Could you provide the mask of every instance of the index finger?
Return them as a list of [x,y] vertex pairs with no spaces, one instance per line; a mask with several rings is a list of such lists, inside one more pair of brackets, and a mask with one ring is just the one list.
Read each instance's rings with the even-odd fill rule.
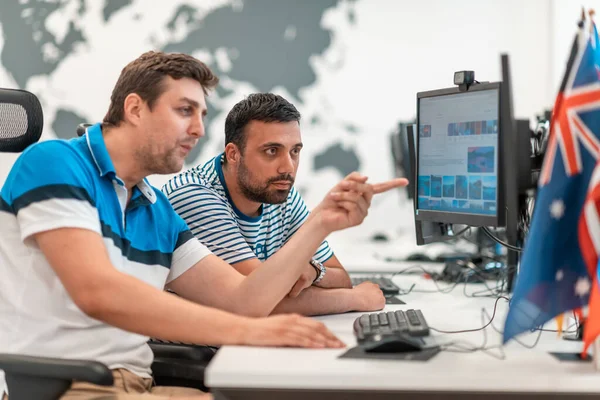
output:
[[373,194],[377,194],[385,192],[395,188],[407,186],[409,182],[406,178],[397,178],[381,183],[373,184]]

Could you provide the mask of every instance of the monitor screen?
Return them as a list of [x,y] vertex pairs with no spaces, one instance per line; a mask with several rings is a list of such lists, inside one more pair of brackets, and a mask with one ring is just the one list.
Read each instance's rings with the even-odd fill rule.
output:
[[500,195],[500,132],[499,122],[500,92],[499,84],[481,84],[467,92],[459,92],[457,88],[418,93],[417,187],[416,216],[420,216],[422,220],[429,220],[476,225],[497,226]]

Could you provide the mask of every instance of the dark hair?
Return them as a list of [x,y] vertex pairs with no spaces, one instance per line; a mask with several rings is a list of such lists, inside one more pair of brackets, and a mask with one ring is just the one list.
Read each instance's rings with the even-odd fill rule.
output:
[[107,113],[103,121],[103,126],[111,125],[118,126],[124,119],[124,101],[129,94],[136,93],[146,102],[151,110],[158,97],[164,92],[164,79],[166,75],[175,79],[190,78],[199,82],[205,94],[218,84],[219,79],[204,63],[193,57],[182,53],[169,53],[150,51],[145,53],[124,67],[112,92],[110,105]]
[[243,153],[246,142],[246,138],[243,130],[250,121],[275,122],[283,122],[300,121],[301,116],[295,106],[280,96],[272,93],[256,93],[250,95],[245,99],[237,103],[228,114],[225,123],[225,146],[229,143],[234,143]]

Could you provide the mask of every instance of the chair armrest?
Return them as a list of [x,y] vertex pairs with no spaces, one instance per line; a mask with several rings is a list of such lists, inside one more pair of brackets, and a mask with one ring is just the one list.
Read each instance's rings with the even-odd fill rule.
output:
[[109,386],[113,384],[113,376],[110,370],[103,364],[95,361],[73,360],[29,356],[14,354],[0,354],[0,370],[4,370],[7,385],[11,400],[57,400],[70,387],[73,380],[83,381],[99,385]]
[[179,344],[159,343],[151,341],[149,344],[154,354],[155,358],[193,361],[200,363],[208,363],[212,358],[216,352],[216,349],[208,346],[200,346],[184,344]]
[[5,371],[6,374],[18,375],[56,379],[63,379],[83,381],[99,385],[109,386],[113,384],[113,377],[111,372],[104,364],[95,361],[73,360],[29,356],[13,354],[0,354],[0,369]]
[[152,370],[154,379],[157,385],[164,386],[179,386],[196,388],[205,391],[209,390],[204,384],[204,377],[205,369],[217,350],[211,347],[160,342],[152,340],[149,344],[154,353],[154,361],[152,365]]

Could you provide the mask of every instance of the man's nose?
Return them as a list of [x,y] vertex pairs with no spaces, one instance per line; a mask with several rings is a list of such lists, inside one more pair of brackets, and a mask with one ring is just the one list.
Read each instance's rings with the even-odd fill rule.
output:
[[295,169],[295,162],[291,156],[291,155],[287,154],[283,156],[282,155],[280,162],[278,172],[280,174],[293,174],[293,173]]
[[205,132],[204,123],[201,115],[199,115],[195,118],[194,118],[188,129],[188,134],[200,138],[204,136]]

